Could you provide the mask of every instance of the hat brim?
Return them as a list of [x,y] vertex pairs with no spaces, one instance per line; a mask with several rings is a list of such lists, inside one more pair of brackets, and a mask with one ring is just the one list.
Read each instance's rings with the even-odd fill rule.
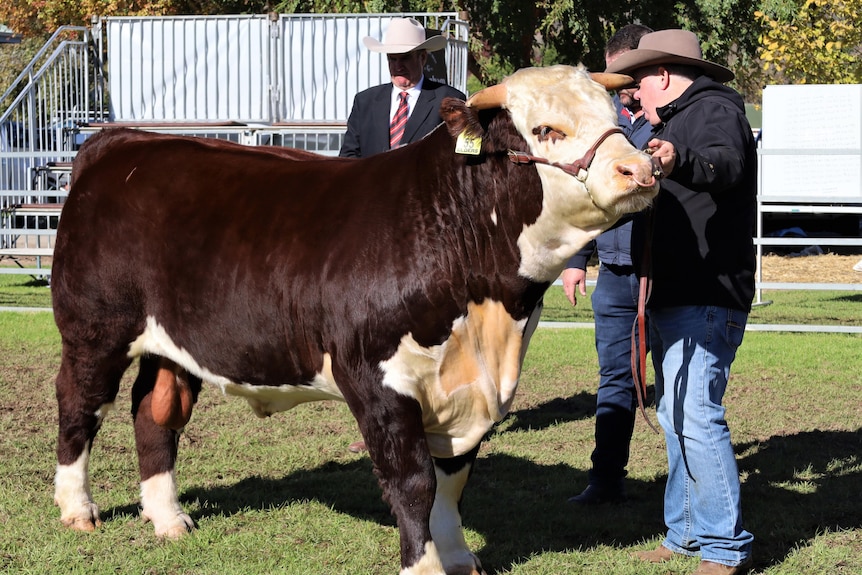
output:
[[425,50],[432,52],[444,49],[447,42],[446,38],[441,35],[435,35],[418,45],[406,44],[384,44],[372,37],[364,37],[363,43],[367,49],[374,52],[390,54],[400,54],[420,50]]
[[702,70],[716,81],[723,83],[733,80],[735,76],[732,71],[725,67],[705,60],[676,55],[665,52],[647,49],[633,49],[619,56],[606,68],[605,72],[629,74],[640,68],[653,65],[672,64],[678,64],[696,67]]

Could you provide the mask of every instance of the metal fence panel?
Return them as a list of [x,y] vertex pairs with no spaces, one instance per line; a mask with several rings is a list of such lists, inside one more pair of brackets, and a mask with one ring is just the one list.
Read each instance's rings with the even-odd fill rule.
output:
[[246,16],[166,17],[112,17],[107,19],[109,89],[114,119],[118,121],[180,121],[184,122],[229,120],[243,122],[268,122],[271,116],[269,91],[270,23],[265,15]]
[[186,17],[107,17],[108,73],[113,119],[119,122],[180,121],[265,123],[346,122],[355,93],[390,80],[385,55],[368,51],[361,42],[366,35],[381,39],[391,18],[401,16],[415,17],[429,29],[442,31],[449,39],[441,79],[466,93],[467,22],[459,21],[455,13],[415,13],[407,14],[292,14],[271,18],[267,15]]
[[[274,76],[277,80],[277,92],[280,96],[276,122],[331,121],[345,122],[352,106],[353,98],[357,92],[390,81],[386,55],[369,51],[362,42],[366,36],[382,39],[391,18],[404,16],[418,19],[428,30],[439,30],[449,39],[440,76],[433,79],[450,84],[466,93],[467,23],[457,20],[456,13],[411,13],[401,14],[282,15],[278,21],[280,42],[276,49]],[[425,74],[431,76],[433,68],[429,68]]]

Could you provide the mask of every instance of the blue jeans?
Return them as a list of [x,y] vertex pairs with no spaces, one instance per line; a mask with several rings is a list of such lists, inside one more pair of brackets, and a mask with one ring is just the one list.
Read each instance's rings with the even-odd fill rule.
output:
[[739,475],[722,400],[728,381],[731,364],[742,341],[748,314],[742,311],[708,306],[685,306],[650,311],[650,338],[656,375],[657,418],[665,433],[668,459],[668,474],[664,503],[665,522],[668,529],[663,545],[672,551],[688,555],[700,554],[703,560],[734,566],[746,561],[750,555],[753,536],[742,528]]
[[631,368],[631,345],[632,327],[637,315],[638,280],[631,266],[609,266],[602,264],[599,269],[596,287],[591,296],[591,301],[595,319],[595,339],[600,375],[597,397],[595,431],[595,447],[591,457],[592,467],[589,473],[590,484],[614,489],[621,488],[629,457],[629,450],[635,420],[636,398]]

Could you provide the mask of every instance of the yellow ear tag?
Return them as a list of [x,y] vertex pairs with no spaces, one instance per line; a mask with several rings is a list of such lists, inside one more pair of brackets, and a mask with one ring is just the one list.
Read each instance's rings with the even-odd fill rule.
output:
[[455,152],[459,154],[470,155],[480,155],[481,151],[481,144],[482,140],[481,137],[469,135],[466,130],[460,133],[457,139]]

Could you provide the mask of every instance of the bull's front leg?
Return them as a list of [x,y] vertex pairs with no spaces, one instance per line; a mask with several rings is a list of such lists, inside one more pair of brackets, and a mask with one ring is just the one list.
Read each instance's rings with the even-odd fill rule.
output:
[[[158,357],[141,357],[141,369],[133,389],[133,401],[132,410],[141,481],[141,501],[143,518],[152,522],[158,537],[179,538],[194,528],[193,520],[182,508],[178,500],[175,467],[180,431],[159,425],[153,417],[153,388],[157,378],[176,377],[184,378],[178,385],[189,386],[188,375]],[[192,380],[194,400],[200,388],[200,380]]]
[[[345,397],[358,422],[383,493],[383,498],[389,505],[398,522],[398,528],[401,539],[401,575],[478,575],[482,572],[477,559],[467,549],[460,531],[460,516],[453,520],[452,509],[457,516],[457,503],[470,466],[460,466],[461,472],[438,475],[426,441],[419,403],[388,388],[379,388],[373,401],[359,401],[348,392]],[[439,496],[438,477],[442,477],[444,496],[439,508],[434,499]],[[440,536],[445,552],[442,556],[435,538]],[[435,532],[432,537],[432,523],[436,523]],[[451,533],[449,529],[456,529],[458,533]]]
[[[383,498],[389,505],[398,525],[400,537],[401,567],[400,575],[447,575],[431,535],[429,524],[436,488],[434,465],[425,440],[420,407],[416,401],[385,387],[375,387],[373,398],[355,393],[359,386],[342,386],[347,402],[359,425],[383,493]],[[342,375],[339,379],[343,382],[346,376]]]
[[434,458],[437,484],[436,496],[430,519],[431,532],[447,574],[468,574],[483,573],[479,559],[467,547],[463,534],[460,505],[464,488],[470,476],[479,448],[479,445],[464,455],[452,458]]

